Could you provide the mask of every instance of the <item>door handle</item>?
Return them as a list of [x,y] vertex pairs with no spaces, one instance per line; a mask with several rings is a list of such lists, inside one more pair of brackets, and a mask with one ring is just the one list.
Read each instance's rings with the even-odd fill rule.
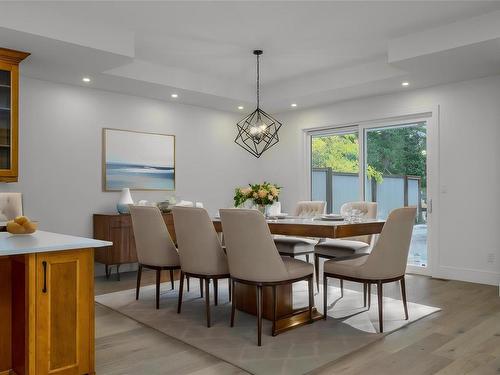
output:
[[46,293],[47,291],[47,262],[45,261],[42,262],[43,270],[43,284],[42,293]]

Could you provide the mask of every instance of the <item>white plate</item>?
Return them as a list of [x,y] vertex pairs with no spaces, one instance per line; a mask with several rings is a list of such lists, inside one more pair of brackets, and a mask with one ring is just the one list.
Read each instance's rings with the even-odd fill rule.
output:
[[337,214],[330,214],[328,215],[324,215],[317,218],[317,220],[335,221],[343,221],[344,219],[341,215]]
[[281,214],[271,215],[270,214],[269,218],[278,219],[283,219],[288,217],[288,213],[279,213]]

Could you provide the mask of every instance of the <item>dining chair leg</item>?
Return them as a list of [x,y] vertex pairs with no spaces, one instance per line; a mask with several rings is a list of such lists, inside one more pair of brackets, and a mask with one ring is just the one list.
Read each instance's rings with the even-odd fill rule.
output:
[[272,331],[272,336],[275,336],[276,334],[276,330],[277,310],[277,300],[276,285],[273,285],[272,288],[272,292],[273,312]]
[[309,300],[309,322],[312,323],[312,314],[314,302],[314,296],[313,277],[312,275],[308,278],[308,282]]
[[138,265],[137,278],[136,295],[136,300],[138,300],[139,296],[140,287],[141,283],[142,269],[142,265],[140,264]]
[[217,306],[218,304],[218,281],[215,277],[213,280],[214,298],[214,305]]
[[309,254],[306,254],[306,262],[309,263],[310,261],[310,259]]
[[379,321],[379,330],[381,334],[383,331],[383,285],[381,281],[378,281],[377,284],[378,305]]
[[261,346],[262,330],[262,286],[258,285],[260,286],[257,286],[257,318],[258,338],[258,346]]
[[368,296],[368,309],[372,308],[371,307],[371,283],[368,283],[368,288],[367,292]]
[[184,272],[181,271],[180,276],[179,294],[178,299],[178,304],[177,313],[180,314],[181,310],[182,301],[183,295],[184,275]]
[[206,280],[205,278],[205,292],[206,308],[206,312],[207,326],[209,329],[211,325],[210,312],[210,304],[209,287],[210,285],[208,277]]
[[344,295],[343,284],[343,279],[340,279],[340,285],[341,293],[341,297],[345,296]]
[[190,281],[189,276],[186,276],[187,291],[189,292],[190,290]]
[[314,264],[316,280],[317,287],[317,291],[319,294],[319,256],[318,254],[314,254]]
[[157,268],[156,273],[156,309],[159,309],[160,291],[161,274],[161,270]]
[[405,314],[405,320],[408,320],[409,318],[407,303],[406,290],[405,283],[405,279],[403,275],[403,278],[400,280],[401,288],[403,302]]
[[229,281],[231,286],[231,290],[232,298],[231,296],[232,301],[231,306],[231,310],[230,327],[233,327],[234,325],[235,313],[235,297],[234,299],[235,284],[234,280],[230,279]]
[[233,301],[232,300],[232,284],[231,279],[228,279],[228,283],[229,295],[229,302]]
[[204,297],[203,284],[203,279],[201,278],[199,279],[200,287],[200,295],[202,299]]
[[326,274],[324,274],[323,281],[323,308],[323,319],[326,320],[327,318],[327,301],[328,289],[327,278]]
[[174,288],[174,273],[172,269],[170,271],[171,290],[175,289]]
[[363,283],[363,299],[364,307],[368,306],[367,305],[367,283]]

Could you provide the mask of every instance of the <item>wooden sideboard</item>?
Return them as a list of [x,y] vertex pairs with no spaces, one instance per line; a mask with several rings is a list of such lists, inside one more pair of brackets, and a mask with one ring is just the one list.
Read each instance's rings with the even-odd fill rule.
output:
[[[111,266],[116,266],[118,278],[120,277],[119,270],[120,265],[124,264],[137,263],[137,256],[132,226],[131,217],[129,214],[93,214],[93,226],[94,238],[113,242],[112,246],[101,248],[95,250],[95,260],[105,265],[106,273],[106,277],[109,278],[111,271]],[[175,242],[175,233],[173,229],[173,215],[164,213],[163,216],[172,237]]]

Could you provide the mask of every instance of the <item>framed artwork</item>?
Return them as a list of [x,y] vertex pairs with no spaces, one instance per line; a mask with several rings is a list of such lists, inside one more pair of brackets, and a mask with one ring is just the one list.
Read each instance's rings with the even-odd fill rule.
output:
[[172,135],[104,128],[103,133],[103,191],[119,191],[126,187],[132,190],[175,190],[175,136]]

